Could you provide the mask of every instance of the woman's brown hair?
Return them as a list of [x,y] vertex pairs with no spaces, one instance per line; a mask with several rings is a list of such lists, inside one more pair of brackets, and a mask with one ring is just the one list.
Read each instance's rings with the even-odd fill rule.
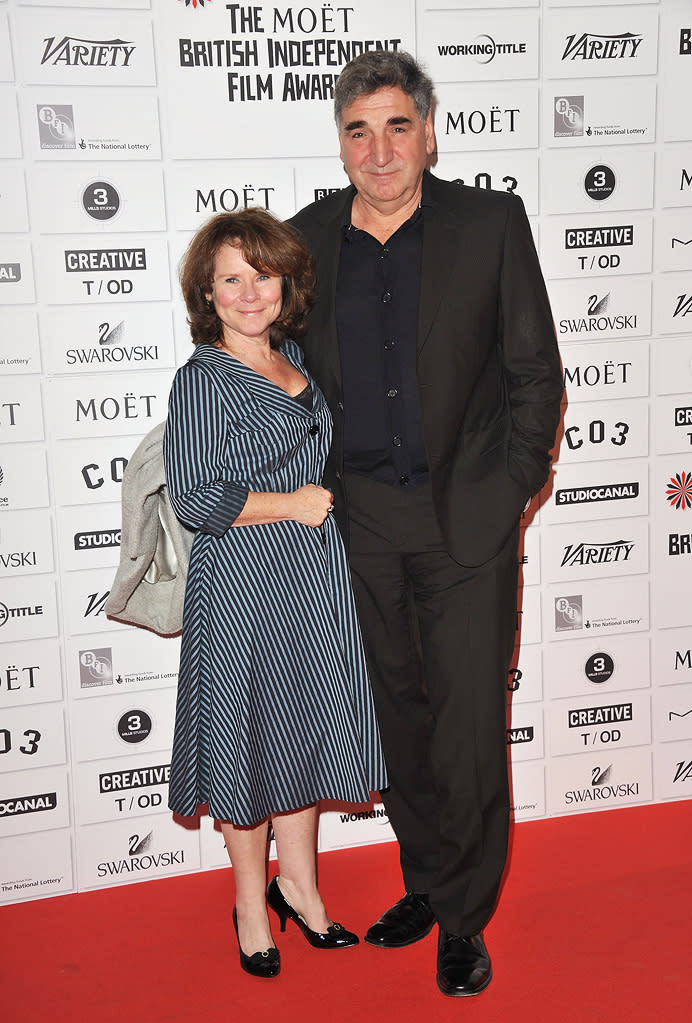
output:
[[277,320],[270,326],[270,344],[277,349],[285,338],[300,336],[304,331],[307,314],[315,299],[314,288],[315,281],[310,252],[294,229],[262,208],[252,207],[233,213],[222,213],[210,219],[194,236],[180,264],[180,282],[188,313],[188,322],[194,344],[215,344],[223,339],[223,327],[212,303],[207,298],[212,286],[216,256],[223,244],[233,245],[241,251],[245,261],[257,271],[282,278],[282,307]]

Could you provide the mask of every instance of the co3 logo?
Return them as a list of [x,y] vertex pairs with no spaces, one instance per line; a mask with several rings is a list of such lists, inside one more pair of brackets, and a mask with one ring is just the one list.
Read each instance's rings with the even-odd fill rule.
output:
[[625,445],[630,428],[628,424],[621,421],[617,422],[611,427],[607,427],[603,420],[595,419],[585,427],[575,425],[568,427],[565,431],[565,439],[568,446],[571,450],[577,450],[583,446],[585,441],[593,445],[599,445],[605,443],[620,447]]

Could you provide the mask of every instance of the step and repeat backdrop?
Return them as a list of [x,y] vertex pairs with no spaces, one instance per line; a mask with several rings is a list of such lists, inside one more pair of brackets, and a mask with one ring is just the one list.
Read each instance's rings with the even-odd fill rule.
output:
[[[692,797],[692,3],[520,0],[371,0],[234,3],[215,0],[0,0],[0,509],[0,900],[10,902],[220,866],[228,862],[220,833],[208,817],[179,823],[165,807],[180,642],[108,621],[103,610],[120,553],[120,480],[138,440],[164,418],[172,375],[191,352],[175,267],[193,232],[213,213],[256,205],[283,216],[345,184],[332,116],[333,85],[345,61],[369,48],[407,49],[425,63],[437,86],[435,173],[473,186],[517,192],[526,204],[547,279],[564,366],[565,406],[554,479],[525,515],[515,657],[507,682],[511,708],[507,737],[516,821]],[[321,818],[321,850],[392,839],[382,805],[327,807]]]

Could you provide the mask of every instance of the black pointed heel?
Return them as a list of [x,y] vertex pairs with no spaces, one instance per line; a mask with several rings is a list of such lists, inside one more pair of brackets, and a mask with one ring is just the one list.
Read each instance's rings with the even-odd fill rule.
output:
[[285,932],[287,919],[291,919],[302,932],[309,944],[316,948],[330,949],[347,947],[359,944],[358,936],[344,928],[340,923],[334,923],[330,925],[326,932],[318,932],[311,930],[302,918],[285,899],[275,876],[269,884],[267,891],[267,902],[279,918],[281,931]]
[[280,971],[280,954],[278,948],[272,947],[265,951],[259,951],[249,956],[244,953],[239,941],[236,909],[234,907],[232,916],[238,944],[241,968],[249,974],[256,977],[269,978],[277,976]]

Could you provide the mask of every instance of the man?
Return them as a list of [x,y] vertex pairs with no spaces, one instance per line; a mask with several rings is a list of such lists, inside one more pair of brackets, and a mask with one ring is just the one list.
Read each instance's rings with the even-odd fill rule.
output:
[[481,932],[493,909],[506,859],[509,811],[506,747],[506,682],[515,635],[519,518],[526,503],[547,481],[562,392],[559,358],[548,300],[523,205],[515,195],[470,188],[436,179],[425,168],[434,151],[431,81],[408,54],[379,51],[362,54],[347,65],[336,83],[335,109],[342,159],[352,186],[304,209],[292,220],[314,252],[319,295],[304,342],[307,362],[327,396],[334,420],[334,440],[325,484],[335,491],[335,510],[346,539],[391,786],[382,796],[400,845],[405,895],[368,930],[366,942],[394,949],[421,939],[438,921],[437,983],[445,995],[475,995],[491,981],[491,963]]

